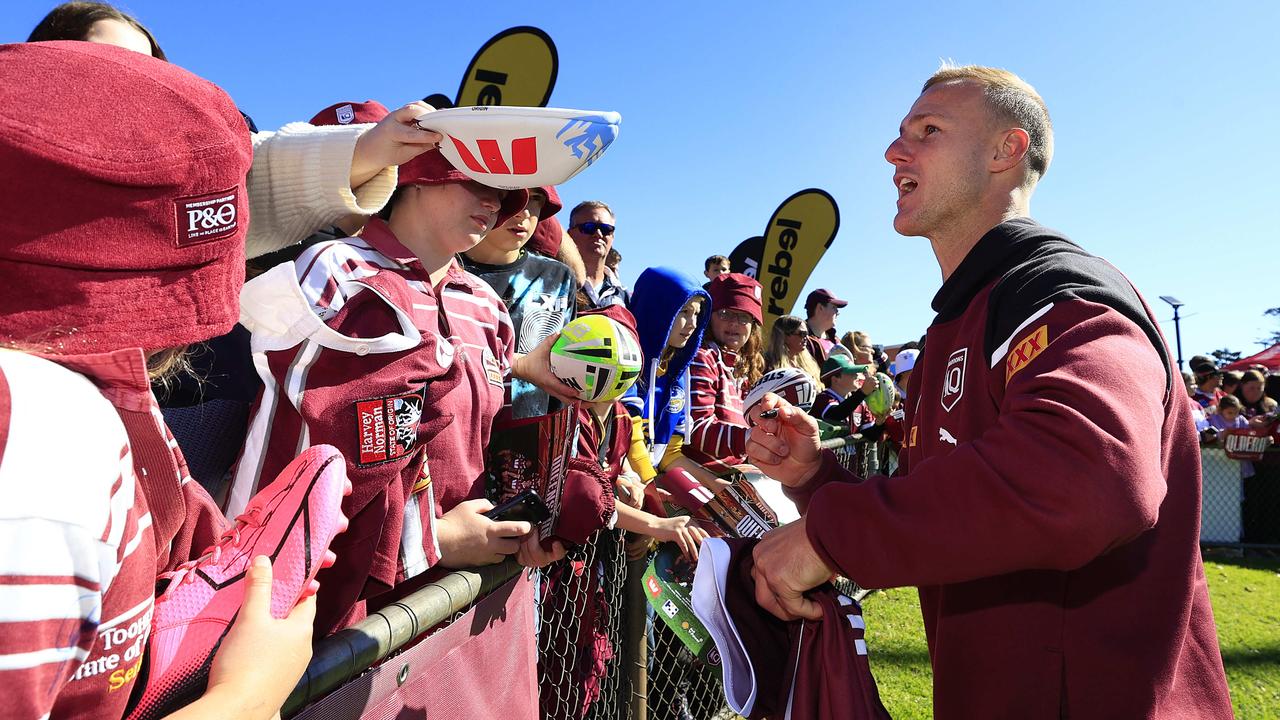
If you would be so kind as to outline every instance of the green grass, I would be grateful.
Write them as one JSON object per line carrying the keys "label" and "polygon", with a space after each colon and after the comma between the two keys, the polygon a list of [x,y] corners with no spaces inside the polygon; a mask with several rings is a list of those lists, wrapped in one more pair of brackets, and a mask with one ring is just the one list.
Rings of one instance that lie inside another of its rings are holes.
{"label": "green grass", "polygon": [[[1205,565],[1229,686],[1238,720],[1280,718],[1280,557],[1234,558],[1227,553],[1206,553]],[[917,596],[913,588],[871,593],[864,601],[872,666],[883,702],[895,719],[931,718],[931,675]]]}

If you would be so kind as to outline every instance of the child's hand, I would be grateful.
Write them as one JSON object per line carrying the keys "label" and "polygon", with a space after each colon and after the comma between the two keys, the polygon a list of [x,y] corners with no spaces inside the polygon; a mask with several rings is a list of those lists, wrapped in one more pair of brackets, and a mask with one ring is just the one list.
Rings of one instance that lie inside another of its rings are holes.
{"label": "child's hand", "polygon": [[879,385],[879,380],[877,374],[871,371],[869,371],[862,374],[862,382],[860,387],[864,394],[869,395],[876,391]]}
{"label": "child's hand", "polygon": [[266,556],[255,557],[247,575],[245,594],[241,609],[215,656],[210,669],[207,695],[225,700],[233,705],[223,707],[227,717],[270,717],[278,711],[306,668],[311,656],[312,627],[316,605],[314,593],[304,593],[304,597],[285,618],[277,619],[271,616],[272,568]]}
{"label": "child's hand", "polygon": [[619,500],[632,507],[639,509],[643,506],[643,498],[646,486],[635,473],[624,471],[615,481],[615,492]]}
{"label": "child's hand", "polygon": [[437,522],[437,533],[441,554],[440,564],[450,568],[465,568],[499,563],[507,556],[516,554],[520,548],[520,542],[534,529],[530,523],[522,521],[494,521],[482,514],[493,508],[493,504],[483,498],[462,502],[446,513]]}
{"label": "child's hand", "polygon": [[659,518],[653,536],[659,540],[676,543],[680,548],[684,557],[692,562],[696,562],[701,541],[709,536],[707,532],[700,527],[688,516],[679,516],[670,518]]}
{"label": "child's hand", "polygon": [[540,568],[564,558],[566,554],[566,548],[560,540],[553,540],[551,550],[544,549],[541,542],[541,533],[536,527],[525,539],[520,542],[520,546],[516,556],[518,562],[525,567]]}

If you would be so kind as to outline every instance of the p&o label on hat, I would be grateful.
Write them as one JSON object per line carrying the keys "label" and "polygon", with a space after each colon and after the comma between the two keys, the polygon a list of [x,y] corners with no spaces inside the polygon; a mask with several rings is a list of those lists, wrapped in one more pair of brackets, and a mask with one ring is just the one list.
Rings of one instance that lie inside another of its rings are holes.
{"label": "p&o label on hat", "polygon": [[175,245],[179,248],[220,240],[234,235],[238,228],[238,187],[197,196],[196,195],[175,199],[176,229]]}

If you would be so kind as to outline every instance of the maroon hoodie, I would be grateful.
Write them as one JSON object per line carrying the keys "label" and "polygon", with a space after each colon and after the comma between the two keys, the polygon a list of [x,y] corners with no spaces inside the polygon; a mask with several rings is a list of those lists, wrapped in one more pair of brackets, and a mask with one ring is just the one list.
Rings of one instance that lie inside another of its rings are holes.
{"label": "maroon hoodie", "polygon": [[934,672],[936,718],[1231,718],[1232,714],[1198,544],[1201,484],[1198,443],[1185,396],[1151,312],[1124,276],[1112,266],[1028,218],[1004,222],[982,237],[934,298],[935,317],[908,389],[907,433],[900,474],[854,484],[829,454],[816,480],[795,495],[806,512],[808,537],[827,562],[865,587],[918,586]]}

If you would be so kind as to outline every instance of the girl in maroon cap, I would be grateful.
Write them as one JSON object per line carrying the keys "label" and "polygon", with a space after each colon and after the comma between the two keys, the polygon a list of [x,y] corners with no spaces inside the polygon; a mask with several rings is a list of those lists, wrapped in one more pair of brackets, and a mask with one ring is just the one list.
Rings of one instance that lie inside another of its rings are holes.
{"label": "girl in maroon cap", "polygon": [[701,463],[717,460],[734,464],[744,456],[748,428],[742,411],[744,390],[757,382],[763,373],[761,285],[752,278],[741,273],[727,273],[708,283],[712,309],[709,332],[690,366],[692,434],[683,451],[689,458]]}
{"label": "girl in maroon cap", "polygon": [[234,514],[302,448],[321,443],[333,444],[345,454],[354,490],[343,506],[352,526],[334,546],[338,564],[321,572],[316,630],[328,633],[361,618],[366,600],[436,566],[467,567],[493,563],[513,554],[529,565],[545,564],[564,552],[543,551],[526,522],[495,522],[482,514],[492,506],[484,497],[484,457],[493,419],[504,403],[505,384],[512,376],[532,381],[557,396],[570,397],[573,391],[550,375],[550,338],[525,356],[516,355],[516,338],[506,306],[487,284],[464,270],[455,258],[525,207],[528,191],[502,191],[473,182],[433,149],[400,166],[397,191],[386,208],[367,223],[360,236],[317,243],[298,257],[248,282],[243,293],[241,322],[251,332],[251,350],[265,387],[251,416],[246,447],[234,474],[224,507]]}

